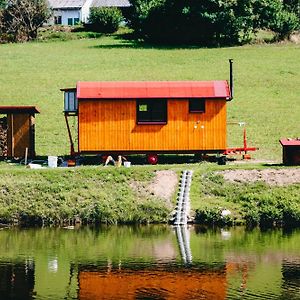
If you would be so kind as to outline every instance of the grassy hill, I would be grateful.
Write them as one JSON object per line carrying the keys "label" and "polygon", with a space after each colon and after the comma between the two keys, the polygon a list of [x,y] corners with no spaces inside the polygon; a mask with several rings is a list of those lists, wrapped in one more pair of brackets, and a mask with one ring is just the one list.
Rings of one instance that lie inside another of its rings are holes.
{"label": "grassy hill", "polygon": [[[207,80],[228,79],[228,58],[234,58],[235,88],[235,99],[228,104],[228,121],[243,121],[247,123],[248,143],[261,149],[255,154],[256,158],[280,160],[281,148],[278,142],[280,137],[300,137],[300,59],[300,45],[291,44],[253,45],[238,47],[210,49],[202,48],[184,48],[142,47],[124,40],[117,36],[93,39],[0,45],[0,105],[38,105],[42,113],[36,118],[36,150],[39,155],[62,155],[68,153],[69,148],[66,128],[63,115],[63,96],[59,89],[67,87],[75,87],[77,81],[120,80]],[[242,129],[235,125],[228,125],[228,146],[242,145]]]}

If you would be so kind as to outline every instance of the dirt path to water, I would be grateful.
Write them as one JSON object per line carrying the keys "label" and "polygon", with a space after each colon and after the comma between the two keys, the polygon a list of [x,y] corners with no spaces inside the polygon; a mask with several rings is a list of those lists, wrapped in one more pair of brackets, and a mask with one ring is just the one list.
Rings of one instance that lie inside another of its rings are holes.
{"label": "dirt path to water", "polygon": [[177,187],[178,183],[178,177],[175,171],[168,170],[155,171],[155,176],[151,183],[147,184],[135,182],[131,182],[131,187],[142,197],[148,197],[149,194],[165,200],[168,206],[171,207],[173,206],[171,202],[172,197]]}

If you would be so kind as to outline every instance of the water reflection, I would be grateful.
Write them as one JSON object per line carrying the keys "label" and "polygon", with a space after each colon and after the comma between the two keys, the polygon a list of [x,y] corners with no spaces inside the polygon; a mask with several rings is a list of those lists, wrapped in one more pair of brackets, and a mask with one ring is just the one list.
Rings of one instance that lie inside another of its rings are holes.
{"label": "water reflection", "polygon": [[214,272],[210,272],[205,270],[199,271],[195,269],[191,270],[169,268],[161,268],[156,269],[148,268],[141,270],[132,270],[125,268],[121,270],[114,269],[109,271],[96,269],[86,269],[83,265],[79,270],[79,299],[200,299],[207,295],[206,299],[225,299],[226,289],[226,276],[223,269]]}
{"label": "water reflection", "polygon": [[25,260],[25,261],[5,262],[0,262],[0,299],[22,299],[26,300],[28,299],[32,299],[34,287],[34,262],[31,260]]}
{"label": "water reflection", "polygon": [[222,229],[210,229],[203,227],[171,226],[156,226],[120,227],[114,226],[95,228],[82,227],[77,230],[51,229],[30,229],[24,230],[12,229],[0,232],[0,299],[178,299],[300,299],[300,230],[286,234],[280,230],[262,232],[258,230],[247,231],[243,228]]}
{"label": "water reflection", "polygon": [[293,300],[296,299],[300,299],[300,261],[299,257],[295,257],[295,258],[284,259],[282,265],[282,273],[283,277],[282,288],[282,298],[287,299]]}
{"label": "water reflection", "polygon": [[188,264],[188,265],[192,263],[192,255],[190,245],[190,230],[188,229],[188,225],[179,225],[175,226],[177,241],[179,246],[180,252],[181,257],[184,263],[184,264]]}

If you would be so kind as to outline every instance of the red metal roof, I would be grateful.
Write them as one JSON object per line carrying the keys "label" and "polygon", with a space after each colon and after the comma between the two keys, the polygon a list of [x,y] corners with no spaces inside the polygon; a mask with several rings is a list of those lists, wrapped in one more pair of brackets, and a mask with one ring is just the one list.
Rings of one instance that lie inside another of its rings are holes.
{"label": "red metal roof", "polygon": [[280,142],[282,146],[299,146],[300,148],[300,138],[296,139],[281,139]]}
{"label": "red metal roof", "polygon": [[229,101],[230,95],[229,85],[227,81],[171,81],[149,82],[77,82],[77,99],[125,99],[148,98],[225,98]]}
{"label": "red metal roof", "polygon": [[40,113],[39,109],[35,106],[0,106],[0,113],[3,114],[11,114],[9,113],[15,114],[28,113],[32,114],[36,113]]}

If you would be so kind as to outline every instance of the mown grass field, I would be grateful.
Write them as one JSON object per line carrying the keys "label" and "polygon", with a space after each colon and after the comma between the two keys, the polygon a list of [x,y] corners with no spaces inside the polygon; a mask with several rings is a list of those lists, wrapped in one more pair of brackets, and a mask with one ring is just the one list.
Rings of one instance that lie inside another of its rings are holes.
{"label": "mown grass field", "polygon": [[[228,79],[228,58],[234,58],[235,88],[235,99],[228,104],[228,122],[241,121],[247,122],[248,144],[261,148],[254,156],[255,158],[281,161],[281,147],[277,141],[282,137],[300,137],[300,45],[290,44],[266,44],[214,49],[198,48],[175,48],[143,46],[126,41],[118,36],[111,36],[94,39],[89,39],[0,45],[0,105],[37,105],[42,110],[36,121],[36,149],[38,155],[63,155],[68,153],[69,146],[63,114],[63,98],[59,88],[74,87],[77,81],[118,80],[207,80]],[[228,125],[228,146],[242,146],[242,129],[236,125]]]}

